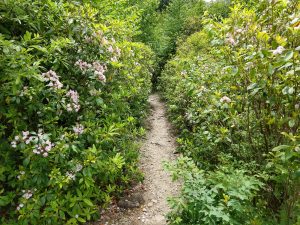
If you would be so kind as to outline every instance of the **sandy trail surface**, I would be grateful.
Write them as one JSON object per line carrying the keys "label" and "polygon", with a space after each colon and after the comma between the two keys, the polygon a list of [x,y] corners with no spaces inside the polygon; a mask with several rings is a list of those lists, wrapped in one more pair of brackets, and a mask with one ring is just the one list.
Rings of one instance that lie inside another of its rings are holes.
{"label": "sandy trail surface", "polygon": [[141,193],[143,200],[139,207],[133,208],[129,207],[125,210],[121,210],[110,217],[109,215],[107,221],[103,221],[99,224],[116,225],[166,225],[167,221],[165,216],[170,210],[167,201],[168,197],[178,194],[181,184],[172,182],[170,174],[163,167],[165,161],[173,161],[177,156],[173,154],[176,148],[176,139],[172,133],[172,128],[167,119],[165,106],[157,94],[154,94],[149,97],[149,102],[151,106],[151,112],[148,118],[149,130],[141,148],[140,167],[143,172],[144,172],[145,178],[143,185],[143,190]]}

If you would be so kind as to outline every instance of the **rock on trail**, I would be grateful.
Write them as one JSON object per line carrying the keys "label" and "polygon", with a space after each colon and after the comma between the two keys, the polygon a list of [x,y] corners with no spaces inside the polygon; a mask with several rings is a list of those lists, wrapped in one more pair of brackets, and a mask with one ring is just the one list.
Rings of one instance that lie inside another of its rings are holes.
{"label": "rock on trail", "polygon": [[165,216],[169,211],[170,209],[167,202],[168,197],[176,195],[179,191],[179,183],[172,182],[170,174],[163,169],[163,161],[173,161],[176,157],[174,154],[176,147],[175,137],[172,135],[171,126],[167,119],[165,107],[157,94],[154,94],[149,97],[149,102],[151,106],[151,113],[148,119],[148,123],[150,127],[146,139],[141,147],[140,168],[144,173],[145,179],[143,184],[144,190],[136,194],[136,202],[133,197],[126,199],[122,199],[118,204],[120,208],[128,208],[111,216],[109,214],[105,221],[101,221],[100,224],[115,225],[166,225],[167,223]]}

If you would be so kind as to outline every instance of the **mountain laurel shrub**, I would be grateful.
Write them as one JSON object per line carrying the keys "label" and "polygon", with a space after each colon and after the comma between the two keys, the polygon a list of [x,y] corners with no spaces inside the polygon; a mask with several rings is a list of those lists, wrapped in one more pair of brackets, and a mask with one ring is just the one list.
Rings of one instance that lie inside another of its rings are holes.
{"label": "mountain laurel shrub", "polygon": [[133,182],[140,180],[141,175],[137,168],[137,145],[132,144],[137,136],[142,134],[141,119],[146,115],[146,100],[151,88],[151,76],[153,59],[151,50],[143,44],[132,41],[139,32],[139,9],[133,4],[129,5],[128,1],[84,1],[80,3],[76,1],[55,1],[49,0],[33,1],[19,0],[15,1],[5,0],[0,3],[0,119],[0,224],[79,224],[98,217],[99,209],[105,206]]}
{"label": "mountain laurel shrub", "polygon": [[[281,1],[259,1],[251,7],[236,3],[231,9],[229,16],[220,22],[208,18],[202,18],[203,30],[190,36],[187,40],[179,45],[176,55],[167,64],[160,79],[160,89],[166,98],[170,117],[180,132],[178,140],[180,149],[202,172],[192,170],[185,181],[182,197],[175,202],[184,204],[179,210],[174,204],[171,222],[176,224],[299,224],[299,199],[300,181],[299,167],[300,157],[299,133],[300,113],[299,108],[300,100],[299,88],[300,62],[300,22],[299,18],[300,6],[298,1]],[[235,198],[230,190],[218,188],[234,178],[240,180],[240,185],[230,184],[237,191],[247,185],[246,180],[254,184],[244,193],[245,197]],[[234,211],[224,202],[225,195],[227,199],[234,199],[236,206],[241,205],[245,207]],[[224,177],[218,182],[212,182],[211,177],[220,176]]]}

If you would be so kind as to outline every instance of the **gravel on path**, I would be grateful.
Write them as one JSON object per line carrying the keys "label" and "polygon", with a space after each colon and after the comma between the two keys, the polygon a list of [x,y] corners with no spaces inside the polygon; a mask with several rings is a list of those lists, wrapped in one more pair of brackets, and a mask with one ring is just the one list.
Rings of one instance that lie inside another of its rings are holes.
{"label": "gravel on path", "polygon": [[143,204],[136,208],[128,209],[114,215],[113,217],[106,221],[103,221],[99,224],[116,225],[166,225],[167,221],[165,216],[169,211],[170,209],[167,202],[167,198],[178,194],[180,189],[180,184],[172,181],[169,173],[165,170],[163,165],[165,161],[170,161],[175,160],[176,156],[174,154],[176,147],[176,139],[172,133],[172,128],[166,117],[166,111],[164,103],[160,99],[159,94],[152,94],[148,100],[151,106],[151,113],[147,121],[150,127],[145,140],[141,148],[140,167],[144,174],[145,179],[143,185],[144,189],[142,193],[143,197]]}

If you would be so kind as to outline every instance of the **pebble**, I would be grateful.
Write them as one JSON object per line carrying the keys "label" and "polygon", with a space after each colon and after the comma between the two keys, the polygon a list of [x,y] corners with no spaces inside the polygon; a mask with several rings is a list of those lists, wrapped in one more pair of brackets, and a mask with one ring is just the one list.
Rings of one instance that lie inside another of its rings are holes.
{"label": "pebble", "polygon": [[149,202],[147,206],[149,207],[152,207],[153,205],[153,203],[151,202],[150,203]]}

